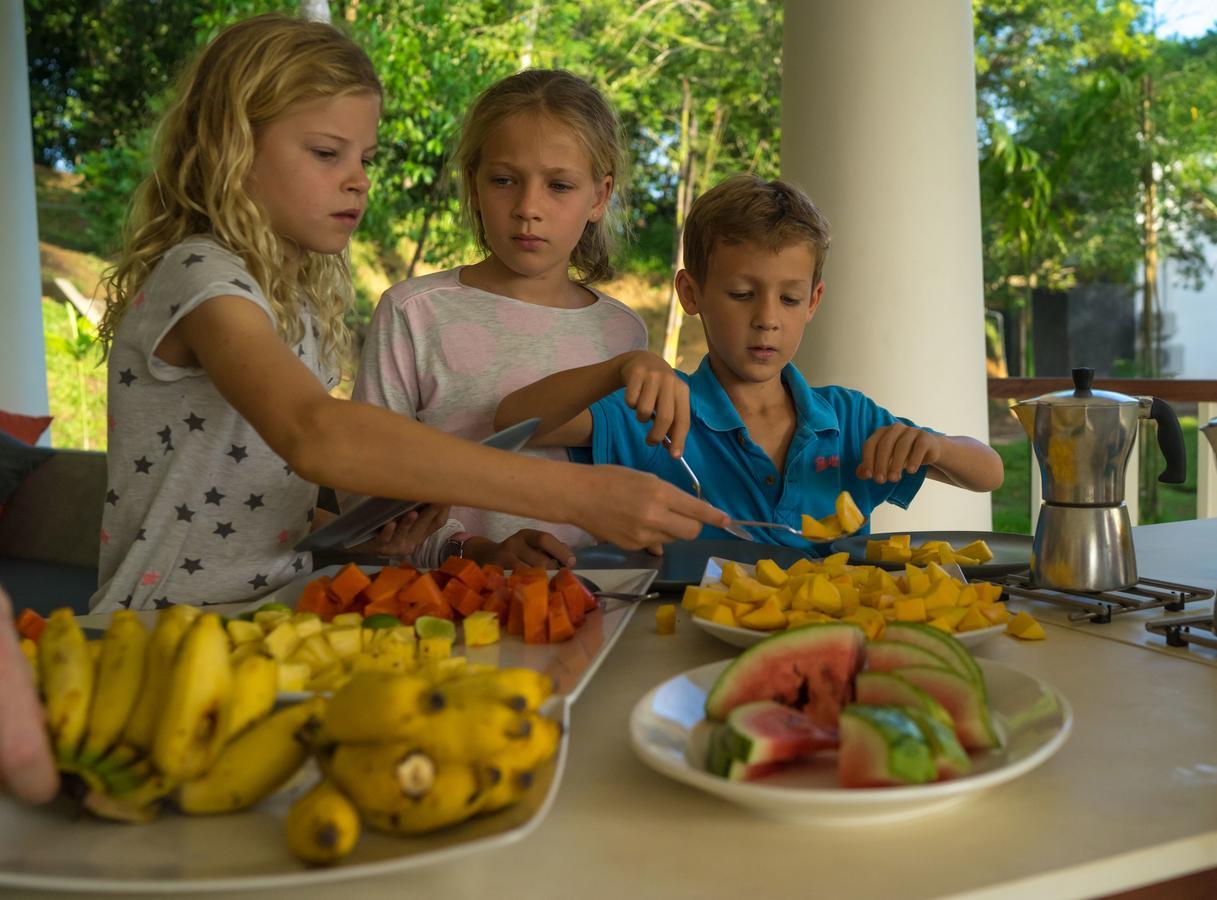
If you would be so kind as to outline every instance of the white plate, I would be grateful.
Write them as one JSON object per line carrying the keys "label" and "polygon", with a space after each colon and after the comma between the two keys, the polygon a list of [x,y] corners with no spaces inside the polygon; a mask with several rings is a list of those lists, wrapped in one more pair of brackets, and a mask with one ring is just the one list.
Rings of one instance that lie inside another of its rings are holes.
{"label": "white plate", "polygon": [[1072,727],[1072,712],[1066,700],[1049,685],[1024,672],[984,659],[978,659],[986,680],[994,723],[1003,740],[1003,749],[972,755],[974,771],[966,777],[928,784],[886,788],[849,789],[838,786],[835,756],[754,782],[733,782],[705,771],[704,760],[709,727],[703,716],[706,695],[729,660],[704,665],[668,680],[646,694],[633,709],[630,722],[631,742],[642,761],[662,774],[774,818],[833,825],[869,825],[914,818],[949,807],[984,790],[1017,778],[1044,762],[1060,748]]}
{"label": "white plate", "polygon": [[[740,648],[747,648],[778,632],[769,632],[735,626],[729,626],[695,617],[690,617],[693,624],[702,630],[732,646]],[[965,646],[974,647],[1005,631],[1005,625],[999,624],[987,628],[957,633],[953,635]],[[708,561],[700,585],[704,587],[719,582],[721,578],[722,566],[727,560],[712,556]],[[751,576],[755,575],[755,566],[740,563],[736,563],[744,573]]]}
{"label": "white plate", "polygon": [[428,835],[410,838],[387,836],[365,828],[353,853],[342,863],[326,869],[308,868],[288,854],[281,823],[292,801],[311,786],[312,778],[297,777],[288,787],[251,810],[237,814],[207,817],[190,817],[169,812],[149,825],[126,825],[72,816],[71,804],[62,800],[41,808],[22,807],[0,797],[0,886],[124,895],[287,888],[403,872],[453,860],[472,853],[501,847],[523,839],[545,818],[556,796],[568,755],[569,702],[554,697],[543,711],[563,723],[563,736],[556,757],[542,769],[530,792],[511,808]]}

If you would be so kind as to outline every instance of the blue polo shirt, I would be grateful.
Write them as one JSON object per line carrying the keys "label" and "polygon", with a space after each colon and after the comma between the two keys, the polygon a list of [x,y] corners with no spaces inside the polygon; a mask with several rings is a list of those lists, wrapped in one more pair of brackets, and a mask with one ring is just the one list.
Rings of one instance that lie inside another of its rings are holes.
{"label": "blue polo shirt", "polygon": [[[896,482],[880,484],[855,477],[864,442],[876,429],[899,421],[912,426],[909,420],[896,417],[860,392],[836,386],[810,387],[797,369],[789,363],[780,375],[796,407],[797,425],[788,448],[784,472],[779,471],[764,450],[755,443],[705,357],[693,375],[677,372],[689,385],[691,424],[683,456],[702,482],[703,498],[735,519],[779,522],[800,529],[803,513],[820,518],[835,512],[835,499],[842,490],[848,490],[864,515],[885,501],[907,508],[925,480],[926,466]],[[663,445],[652,446],[645,442],[652,423],[638,421],[635,411],[624,402],[624,389],[593,403],[592,459],[597,464],[616,464],[651,473],[686,490],[693,488],[686,472]],[[807,549],[808,541],[779,530],[750,528],[750,532],[760,541]],[[731,538],[726,532],[707,526],[701,538]]]}

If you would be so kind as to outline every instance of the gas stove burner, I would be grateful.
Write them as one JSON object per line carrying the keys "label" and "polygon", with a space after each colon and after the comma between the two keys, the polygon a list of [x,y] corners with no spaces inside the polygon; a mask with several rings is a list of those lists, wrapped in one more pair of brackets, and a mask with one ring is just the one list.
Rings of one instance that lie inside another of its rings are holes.
{"label": "gas stove burner", "polygon": [[1135,611],[1160,608],[1173,612],[1183,612],[1187,604],[1208,600],[1214,596],[1214,592],[1203,588],[1147,578],[1140,578],[1135,585],[1125,589],[1090,593],[1032,586],[1029,574],[1025,572],[998,579],[1009,596],[1020,599],[1041,601],[1076,608],[1069,615],[1070,621],[1089,621],[1096,624],[1110,623],[1113,616]]}
{"label": "gas stove burner", "polygon": [[1214,631],[1214,619],[1212,613],[1205,613],[1180,617],[1164,617],[1146,622],[1145,629],[1154,634],[1164,635],[1167,646],[1178,647],[1186,647],[1193,644],[1217,649],[1217,635]]}

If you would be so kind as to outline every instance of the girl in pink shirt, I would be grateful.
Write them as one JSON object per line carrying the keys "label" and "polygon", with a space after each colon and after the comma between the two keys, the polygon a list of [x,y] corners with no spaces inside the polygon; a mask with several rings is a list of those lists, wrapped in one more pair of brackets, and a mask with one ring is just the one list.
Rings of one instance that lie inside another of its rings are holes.
{"label": "girl in pink shirt", "polygon": [[[480,263],[401,282],[385,292],[373,317],[354,391],[355,398],[381,405],[448,432],[477,441],[492,433],[495,409],[506,394],[555,372],[602,361],[646,346],[646,328],[634,311],[590,286],[612,274],[609,256],[622,214],[619,202],[627,164],[618,121],[604,98],[584,80],[560,70],[527,70],[498,82],[481,95],[467,118],[456,154],[465,211],[485,257]],[[592,542],[581,528],[464,506],[417,551],[416,562],[435,566],[454,552],[483,563],[548,566],[573,564],[570,547]],[[524,451],[540,458],[567,459],[566,450],[551,448]]]}

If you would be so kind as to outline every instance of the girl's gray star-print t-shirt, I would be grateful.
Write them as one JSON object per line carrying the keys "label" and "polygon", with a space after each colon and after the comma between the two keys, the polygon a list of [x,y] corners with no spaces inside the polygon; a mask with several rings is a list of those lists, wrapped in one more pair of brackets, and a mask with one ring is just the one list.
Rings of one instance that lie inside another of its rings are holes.
{"label": "girl's gray star-print t-shirt", "polygon": [[[150,274],[120,324],[111,349],[108,376],[108,483],[102,521],[98,590],[89,603],[92,611],[162,608],[175,603],[202,605],[254,599],[311,570],[311,556],[291,549],[311,528],[318,487],[298,477],[223,397],[203,369],[172,366],[154,354],[171,327],[209,298],[231,295],[249,300],[273,319],[272,309],[240,257],[205,236],[194,236],[170,249]],[[320,361],[316,322],[305,312],[304,338],[292,349],[328,389],[338,380]]]}

